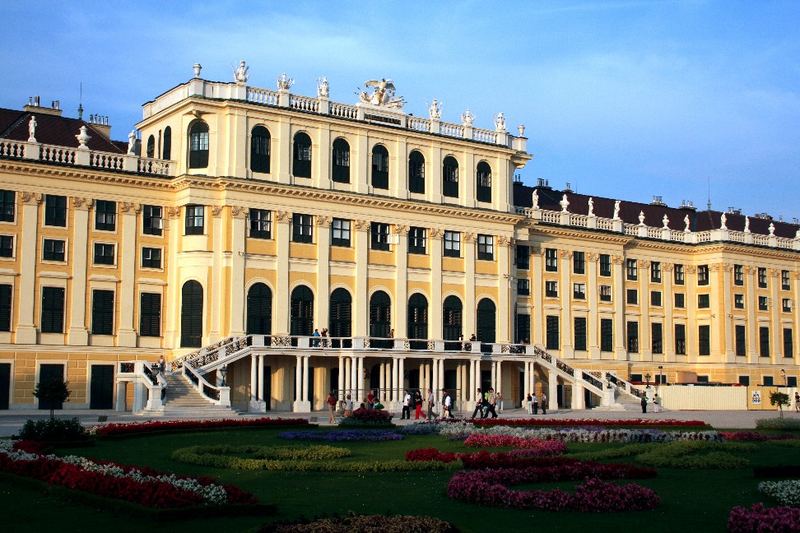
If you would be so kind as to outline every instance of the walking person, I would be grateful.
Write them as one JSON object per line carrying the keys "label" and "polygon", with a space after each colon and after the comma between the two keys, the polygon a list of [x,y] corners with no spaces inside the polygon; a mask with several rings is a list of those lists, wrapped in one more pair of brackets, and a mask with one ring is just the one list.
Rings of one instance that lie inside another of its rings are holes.
{"label": "walking person", "polygon": [[470,419],[474,419],[478,413],[482,411],[483,400],[483,396],[481,388],[477,388],[476,395],[476,401],[474,410]]}
{"label": "walking person", "polygon": [[498,410],[501,414],[504,410],[504,403],[501,391],[498,390],[496,396],[496,403],[498,407]]}
{"label": "walking person", "polygon": [[489,412],[492,416],[492,418],[497,418],[498,416],[496,409],[497,405],[497,397],[493,389],[490,388],[488,402],[489,400]]}
{"label": "walking person", "polygon": [[795,404],[795,408],[797,412],[800,412],[800,392],[796,391],[795,392],[794,396]]}
{"label": "walking person", "polygon": [[316,327],[312,335],[311,344],[312,347],[319,347],[320,341],[320,336],[321,336],[319,331]]}
{"label": "walking person", "polygon": [[433,418],[435,402],[435,396],[429,387],[427,398],[427,420],[432,420]]}
{"label": "walking person", "polygon": [[410,407],[412,399],[411,395],[409,394],[408,390],[404,390],[403,405],[401,415],[401,419],[410,419]]}
{"label": "walking person", "polygon": [[374,407],[375,401],[375,396],[372,390],[370,390],[367,396],[367,409],[371,411]]}
{"label": "walking person", "polygon": [[344,410],[344,417],[348,417],[352,416],[353,408],[353,401],[350,393],[349,392],[346,396]]}
{"label": "walking person", "polygon": [[531,393],[528,393],[526,399],[526,403],[527,413],[530,415],[534,414],[533,413],[533,402]]}
{"label": "walking person", "polygon": [[647,405],[648,403],[646,395],[643,395],[640,402],[642,411],[643,414],[647,413]]}
{"label": "walking person", "polygon": [[451,419],[454,418],[452,411],[452,399],[448,392],[445,389],[444,393],[443,404],[443,410],[442,417],[446,417]]}
{"label": "walking person", "polygon": [[421,418],[425,419],[422,411],[423,401],[422,396],[419,390],[416,390],[414,394],[415,418],[415,420],[419,420]]}
{"label": "walking person", "polygon": [[543,392],[541,396],[541,400],[540,405],[541,403],[542,414],[545,415],[547,414],[548,400],[547,395]]}
{"label": "walking person", "polygon": [[655,395],[653,401],[653,412],[656,413],[660,413],[661,409],[660,404],[661,406],[661,400],[657,393]]}
{"label": "walking person", "polygon": [[329,416],[329,423],[334,425],[335,421],[335,411],[337,400],[335,395],[333,391],[330,391],[326,402],[328,406]]}
{"label": "walking person", "polygon": [[532,396],[532,403],[533,415],[537,415],[538,413],[539,405],[539,401],[537,396],[535,392],[534,392]]}
{"label": "walking person", "polygon": [[490,411],[490,395],[491,389],[484,391],[482,398],[481,414],[481,418],[487,418]]}

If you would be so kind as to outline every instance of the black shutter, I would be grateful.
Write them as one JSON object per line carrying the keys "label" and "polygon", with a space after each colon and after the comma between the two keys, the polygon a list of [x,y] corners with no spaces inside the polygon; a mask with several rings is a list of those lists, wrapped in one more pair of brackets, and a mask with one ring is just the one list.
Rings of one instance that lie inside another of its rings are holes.
{"label": "black shutter", "polygon": [[63,333],[64,313],[64,305],[65,289],[58,287],[44,287],[42,294],[42,310],[41,331],[44,333]]}
{"label": "black shutter", "polygon": [[141,293],[140,320],[140,335],[145,336],[151,336],[158,337],[162,334],[160,333],[161,321],[161,294],[155,293]]}
{"label": "black shutter", "polygon": [[11,319],[12,289],[12,285],[4,284],[0,286],[0,331],[10,331]]}
{"label": "black shutter", "polygon": [[113,334],[114,305],[114,292],[106,290],[94,290],[92,301],[92,334],[99,335],[109,335]]}
{"label": "black shutter", "polygon": [[201,285],[195,281],[187,281],[182,288],[181,331],[181,347],[201,347],[203,328],[203,290]]}

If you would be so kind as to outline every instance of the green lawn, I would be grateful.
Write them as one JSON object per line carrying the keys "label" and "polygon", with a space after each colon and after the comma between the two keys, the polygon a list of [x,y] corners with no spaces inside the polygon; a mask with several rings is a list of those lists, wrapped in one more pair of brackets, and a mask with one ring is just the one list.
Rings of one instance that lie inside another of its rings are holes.
{"label": "green lawn", "polygon": [[[176,434],[99,441],[96,446],[66,452],[128,464],[137,464],[179,473],[209,475],[254,493],[262,502],[277,505],[278,514],[267,517],[226,517],[157,522],[145,517],[115,515],[92,504],[68,501],[63,496],[49,495],[35,485],[23,485],[7,478],[0,478],[0,511],[3,517],[3,531],[142,531],[146,529],[201,532],[206,531],[248,531],[268,521],[346,512],[431,515],[450,521],[465,532],[554,531],[580,531],[589,527],[622,531],[673,532],[678,528],[688,531],[724,531],[730,507],[762,501],[750,468],[730,471],[659,469],[658,477],[639,482],[656,490],[662,499],[662,506],[655,511],[605,514],[553,513],[535,510],[525,511],[484,508],[448,499],[444,491],[452,472],[346,474],[243,472],[175,463],[169,455],[177,448],[200,444],[245,444],[290,445],[277,438],[278,429],[243,429],[239,430]],[[351,449],[355,459],[399,459],[407,449],[434,447],[445,450],[465,450],[462,445],[437,436],[415,436],[402,441],[371,443],[333,443]],[[795,456],[798,450],[766,443],[747,455],[753,465],[774,465],[800,462]],[[605,445],[570,445],[570,451],[598,450]]]}

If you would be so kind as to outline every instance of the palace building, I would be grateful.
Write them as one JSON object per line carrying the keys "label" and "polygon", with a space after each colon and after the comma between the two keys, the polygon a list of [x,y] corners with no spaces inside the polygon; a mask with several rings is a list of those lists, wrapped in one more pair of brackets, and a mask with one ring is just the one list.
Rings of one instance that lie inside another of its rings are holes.
{"label": "palace building", "polygon": [[[478,128],[468,110],[457,124],[444,121],[434,99],[427,119],[406,113],[391,80],[372,80],[354,105],[330,101],[327,80],[320,80],[315,98],[292,94],[292,80],[282,74],[275,90],[252,87],[243,61],[229,83],[204,80],[197,64],[194,77],[144,104],[142,119],[125,142],[112,142],[107,118],[73,119],[33,98],[22,110],[0,109],[0,409],[47,408],[33,396],[35,384],[54,377],[68,380],[73,393],[65,407],[169,412],[179,393],[201,395],[207,404],[246,411],[322,409],[329,389],[359,401],[376,388],[385,404],[396,407],[405,389],[447,389],[460,409],[470,409],[478,387],[501,390],[507,406],[518,405],[529,391],[548,395],[551,408],[613,407],[623,398],[646,393],[640,382],[795,386],[799,373],[800,227],[761,215],[714,211],[597,197],[515,181],[515,172],[531,160],[523,125],[509,132],[501,112],[490,129]],[[170,370],[162,375],[149,367],[163,355]]]}

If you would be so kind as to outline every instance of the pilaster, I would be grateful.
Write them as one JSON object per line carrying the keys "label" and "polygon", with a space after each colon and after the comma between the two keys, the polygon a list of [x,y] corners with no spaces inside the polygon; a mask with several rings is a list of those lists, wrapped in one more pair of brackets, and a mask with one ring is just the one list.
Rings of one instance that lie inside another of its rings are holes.
{"label": "pilaster", "polygon": [[587,329],[587,346],[589,359],[600,359],[600,354],[599,322],[598,315],[598,298],[599,290],[597,281],[598,273],[598,265],[599,255],[595,253],[589,253],[586,255],[588,271],[587,284],[587,302],[589,311]]}
{"label": "pilaster", "polygon": [[639,307],[640,311],[639,330],[639,356],[641,361],[652,361],[653,356],[652,351],[652,338],[650,315],[650,289],[649,291],[651,261],[647,260],[641,260],[637,261],[639,285]]}
{"label": "pilaster", "polygon": [[315,306],[315,319],[314,323],[319,325],[324,328],[329,327],[330,276],[330,228],[332,221],[331,217],[323,216],[315,216],[317,251],[316,279],[317,289],[317,303]]}
{"label": "pilaster", "polygon": [[138,250],[136,241],[137,227],[137,216],[141,209],[141,204],[124,203],[120,204],[121,215],[121,221],[122,241],[118,255],[120,258],[121,276],[120,290],[118,296],[120,303],[120,316],[118,330],[118,346],[136,347],[137,335],[135,329],[133,310],[136,302],[135,285],[135,275],[137,255]]}
{"label": "pilaster", "polygon": [[515,320],[515,314],[516,302],[511,296],[512,288],[511,286],[514,280],[511,265],[510,255],[513,244],[513,239],[505,236],[499,236],[495,238],[497,243],[498,277],[498,328],[496,341],[502,343],[511,342],[513,334],[513,327]]}
{"label": "pilaster", "polygon": [[623,256],[615,256],[612,256],[614,315],[614,343],[617,361],[628,361],[628,356],[625,341],[625,329],[626,325],[625,306],[625,286],[623,274],[623,264],[624,260]]}
{"label": "pilaster", "polygon": [[274,333],[278,335],[287,335],[289,331],[289,323],[290,315],[288,311],[289,301],[289,263],[290,229],[291,213],[277,210],[274,214],[275,219],[276,237],[277,263],[275,300],[277,309],[284,310],[274,314]]}
{"label": "pilaster", "polygon": [[567,250],[559,250],[560,260],[561,258],[559,269],[560,273],[561,297],[560,296],[561,304],[561,343],[560,358],[570,358],[574,357],[574,353],[572,329],[572,315],[571,311],[572,303],[572,286],[570,280],[572,252]]}
{"label": "pilaster", "polygon": [[19,242],[20,264],[20,277],[18,298],[16,298],[19,315],[15,338],[16,344],[37,344],[37,332],[34,315],[35,303],[38,299],[36,293],[36,254],[38,238],[38,211],[39,205],[43,200],[43,195],[25,192],[22,195],[22,230]]}
{"label": "pilaster", "polygon": [[168,276],[169,283],[165,288],[164,307],[163,311],[166,315],[166,328],[164,336],[164,346],[170,348],[177,348],[179,344],[178,332],[180,315],[180,268],[178,258],[181,230],[180,207],[169,207],[164,209],[166,221],[165,228],[167,233],[166,237],[169,244],[168,251],[169,256],[168,265],[170,265]]}
{"label": "pilaster", "polygon": [[[355,270],[355,293],[353,297],[353,315],[355,318],[353,335],[356,337],[364,337],[368,335],[369,313],[368,276],[368,240],[369,222],[362,220],[355,220],[353,224],[355,239],[355,253],[356,259]],[[392,317],[394,322],[398,317]]]}
{"label": "pilaster", "polygon": [[534,345],[541,346],[545,344],[543,319],[544,315],[543,303],[544,285],[543,274],[544,250],[540,249],[531,254],[532,282],[531,280],[532,292],[533,308],[531,313],[533,318],[533,330],[531,333],[531,340]]}
{"label": "pilaster", "polygon": [[232,232],[231,268],[230,307],[231,318],[230,331],[230,336],[240,336],[245,334],[245,291],[244,286],[246,262],[246,242],[248,209],[233,205],[230,209],[231,214]]}
{"label": "pilaster", "polygon": [[74,209],[73,219],[71,256],[72,260],[72,281],[70,289],[70,320],[68,338],[68,345],[88,345],[88,331],[86,327],[86,289],[87,267],[89,221],[89,210],[95,202],[91,199],[73,198],[72,201]]}
{"label": "pilaster", "polygon": [[214,343],[222,337],[223,327],[223,295],[225,284],[224,253],[225,231],[224,206],[211,206],[211,221],[213,225],[213,244],[211,277],[212,283],[210,310],[210,327],[207,342]]}
{"label": "pilaster", "polygon": [[477,304],[475,294],[475,254],[476,256],[475,244],[476,236],[472,233],[462,233],[462,245],[464,253],[465,277],[464,295],[465,295],[463,324],[465,329],[464,334],[465,339],[476,333],[476,308]]}
{"label": "pilaster", "polygon": [[[443,232],[438,229],[429,229],[427,232],[429,252],[430,266],[431,308],[429,314],[429,318],[431,325],[431,330],[428,335],[433,338],[443,338],[443,331],[442,312],[443,308],[442,287],[442,240]],[[462,334],[469,335],[463,329],[466,323],[462,319]],[[464,309],[470,305],[466,302],[462,309]]]}
{"label": "pilaster", "polygon": [[[408,234],[409,230],[408,226],[400,225],[395,225],[392,229],[397,241],[395,248],[395,254],[396,268],[395,277],[394,320],[396,336],[402,336],[407,334],[407,307],[408,299],[407,282]],[[434,332],[440,331],[432,323],[439,315],[436,311],[436,300],[432,297],[429,306],[430,308],[428,314],[431,329]],[[434,338],[438,338],[436,333],[433,333]],[[431,337],[431,330],[427,333]]]}
{"label": "pilaster", "polygon": [[670,363],[675,361],[674,331],[673,312],[674,306],[673,279],[674,265],[666,262],[663,266],[663,278],[664,292],[662,300],[665,316],[663,330],[663,342],[664,362]]}

